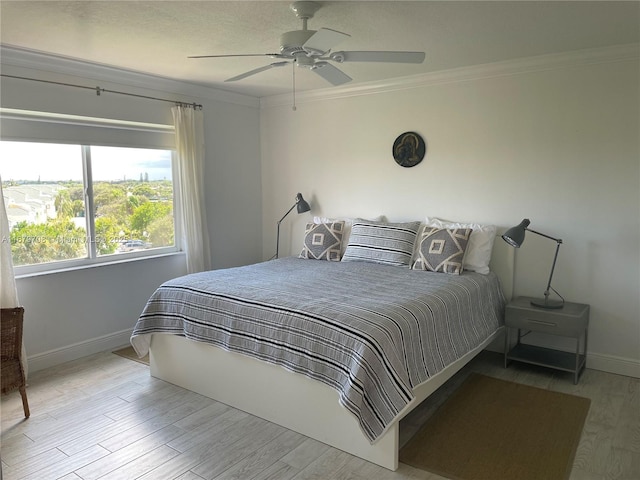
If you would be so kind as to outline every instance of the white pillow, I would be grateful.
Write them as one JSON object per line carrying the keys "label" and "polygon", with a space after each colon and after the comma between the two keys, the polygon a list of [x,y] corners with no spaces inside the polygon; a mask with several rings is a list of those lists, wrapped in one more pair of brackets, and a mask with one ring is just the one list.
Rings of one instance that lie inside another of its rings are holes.
{"label": "white pillow", "polygon": [[[343,232],[341,248],[341,256],[343,255],[346,249],[349,239],[353,223],[356,218],[362,220],[361,218],[357,217],[352,218],[344,217],[329,218],[327,217],[313,216],[313,222],[317,224],[328,223],[333,223],[338,221],[342,221],[345,223]],[[385,216],[381,215],[380,216],[367,220],[368,221],[384,222],[386,220]]]}
{"label": "white pillow", "polygon": [[484,225],[476,223],[468,223],[452,222],[433,217],[426,217],[425,222],[426,226],[435,227],[442,229],[469,228],[473,229],[467,247],[463,262],[463,269],[473,271],[483,274],[487,274],[490,272],[489,265],[497,229],[495,225]]}

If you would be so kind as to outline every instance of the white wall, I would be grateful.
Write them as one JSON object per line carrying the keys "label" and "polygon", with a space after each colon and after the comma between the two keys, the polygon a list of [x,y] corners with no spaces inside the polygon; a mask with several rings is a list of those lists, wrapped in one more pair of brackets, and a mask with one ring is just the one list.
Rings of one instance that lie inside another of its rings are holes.
{"label": "white wall", "polygon": [[[591,304],[589,367],[640,376],[640,266],[639,71],[636,47],[553,56],[446,72],[405,81],[396,88],[336,90],[298,97],[297,111],[293,112],[285,96],[264,100],[261,114],[264,259],[274,252],[275,222],[292,203],[298,190],[313,204],[311,214],[290,217],[283,224],[281,251],[297,254],[301,246],[304,224],[312,215],[368,217],[383,214],[392,220],[422,219],[427,216],[495,224],[504,229],[530,217],[532,228],[563,239],[553,285],[567,300]],[[515,294],[539,296],[544,292],[556,243],[530,233],[524,246],[516,252]],[[404,131],[418,131],[428,144],[425,160],[414,168],[401,168],[392,159],[391,148],[396,137]]]}
{"label": "white wall", "polygon": [[184,254],[155,259],[151,259],[17,279],[19,301],[25,308],[24,338],[30,371],[34,371],[94,353],[127,344],[135,321],[145,305],[146,300],[163,281],[186,273]]}
{"label": "white wall", "polygon": [[[257,99],[139,74],[3,48],[1,73],[104,88],[138,94],[203,104],[206,144],[205,185],[212,258],[214,269],[260,261],[262,250],[260,156],[259,143],[259,104]],[[184,254],[17,279],[20,302],[25,306],[25,327],[24,338],[31,371],[127,343],[131,330],[149,295],[163,282],[186,272]],[[94,91],[2,77],[0,81],[0,99],[3,107],[55,112],[144,122],[172,124],[171,104],[107,93],[97,96]]]}

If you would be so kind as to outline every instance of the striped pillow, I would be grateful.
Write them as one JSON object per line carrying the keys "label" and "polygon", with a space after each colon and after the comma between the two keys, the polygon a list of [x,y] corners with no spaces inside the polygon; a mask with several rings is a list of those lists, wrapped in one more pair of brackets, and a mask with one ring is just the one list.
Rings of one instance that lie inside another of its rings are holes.
{"label": "striped pillow", "polygon": [[399,266],[408,266],[411,260],[415,241],[421,222],[393,223],[374,222],[356,219],[353,224],[347,247],[341,261],[362,261]]}

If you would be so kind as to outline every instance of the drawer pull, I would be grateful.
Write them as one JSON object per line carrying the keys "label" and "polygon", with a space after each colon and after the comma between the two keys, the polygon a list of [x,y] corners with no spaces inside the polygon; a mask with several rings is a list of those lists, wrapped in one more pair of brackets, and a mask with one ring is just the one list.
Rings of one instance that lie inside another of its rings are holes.
{"label": "drawer pull", "polygon": [[531,319],[527,321],[530,323],[532,323],[546,326],[555,327],[557,326],[557,323],[549,322],[538,320],[533,320]]}

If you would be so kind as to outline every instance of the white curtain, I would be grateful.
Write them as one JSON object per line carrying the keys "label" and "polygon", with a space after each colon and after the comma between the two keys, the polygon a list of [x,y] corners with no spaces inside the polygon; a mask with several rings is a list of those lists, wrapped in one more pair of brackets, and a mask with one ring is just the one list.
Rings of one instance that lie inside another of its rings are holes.
{"label": "white curtain", "polygon": [[11,308],[19,306],[11,252],[10,233],[7,215],[2,188],[2,182],[0,177],[0,236],[1,240],[0,263],[0,308]]}
{"label": "white curtain", "polygon": [[207,270],[211,268],[209,239],[205,206],[204,169],[204,133],[202,112],[188,106],[177,106],[172,108],[175,129],[178,169],[178,179],[180,195],[181,213],[182,241],[186,254],[188,274]]}
{"label": "white curtain", "polygon": [[[12,258],[9,226],[2,187],[2,180],[0,176],[0,276],[0,308],[13,308],[19,306],[18,295],[16,285]],[[25,375],[27,375],[28,370],[26,353],[23,341],[22,352],[22,359]]]}

